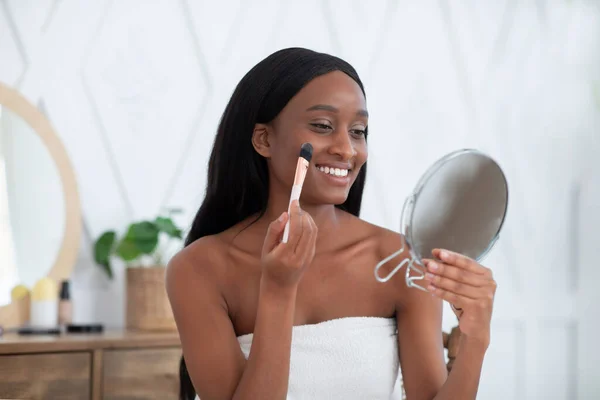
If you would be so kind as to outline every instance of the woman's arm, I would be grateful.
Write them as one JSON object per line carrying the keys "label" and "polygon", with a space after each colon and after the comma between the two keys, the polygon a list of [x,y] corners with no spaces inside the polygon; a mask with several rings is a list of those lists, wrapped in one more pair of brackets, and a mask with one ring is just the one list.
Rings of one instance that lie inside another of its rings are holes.
{"label": "woman's arm", "polygon": [[493,278],[491,270],[479,264],[475,261],[465,256],[445,250],[435,249],[432,253],[436,260],[424,260],[427,268],[426,280],[429,292],[438,299],[446,300],[455,307],[455,312],[459,319],[459,327],[461,331],[461,340],[458,353],[451,372],[446,382],[435,398],[439,400],[460,398],[465,399],[476,399],[484,357],[490,342],[491,319],[497,284]]}
{"label": "woman's arm", "polygon": [[267,280],[262,279],[261,283],[256,321],[252,346],[246,366],[233,399],[237,400],[248,399],[283,399],[287,398],[290,364],[291,344],[296,298],[296,288],[280,288],[269,284]]}
{"label": "woman's arm", "polygon": [[188,372],[198,396],[203,400],[283,399],[287,398],[292,332],[295,309],[297,285],[302,271],[312,260],[316,235],[316,227],[308,214],[303,215],[298,208],[292,214],[289,243],[280,245],[278,239],[285,225],[286,217],[272,223],[267,234],[263,251],[262,272],[252,346],[247,362],[242,352],[229,316],[226,302],[220,289],[219,268],[225,265],[218,245],[213,237],[203,237],[173,258],[168,266],[166,287],[178,329]]}
{"label": "woman's arm", "polygon": [[[401,294],[396,307],[396,316],[398,328],[398,347],[404,390],[409,400],[431,400],[439,393],[448,377],[444,355],[442,331],[442,302],[419,289],[407,288],[404,282],[404,274],[398,273],[393,280],[395,285],[404,287],[398,289]],[[453,399],[466,399],[466,397],[457,396]]]}
{"label": "woman's arm", "polygon": [[198,240],[193,246],[193,252],[202,254],[192,254],[190,248],[185,249],[171,260],[167,268],[166,277],[166,288],[177,326],[188,372],[197,393],[203,400],[220,399],[231,399],[237,386],[238,381],[244,370],[246,361],[237,341],[235,332],[228,315],[226,304],[221,294],[216,273],[212,270],[220,262],[207,250],[218,245],[213,239],[208,237]]}
{"label": "woman's arm", "polygon": [[437,298],[420,290],[411,288],[407,290],[407,295],[397,313],[399,349],[400,360],[405,391],[408,400],[476,399],[484,356],[488,345],[479,340],[469,338],[466,334],[461,334],[459,349],[451,373],[447,374],[442,337],[442,302]]}
{"label": "woman's arm", "polygon": [[[453,255],[438,266],[423,284],[433,283],[429,293],[413,288],[407,288],[404,279],[404,274],[400,274],[390,281],[397,289],[398,296],[396,310],[398,329],[399,353],[405,391],[408,400],[476,399],[485,352],[489,343],[489,331],[491,315],[491,303],[495,289],[495,285],[489,276],[484,275],[490,271],[459,255]],[[461,335],[459,351],[450,374],[447,374],[442,335],[442,299],[452,300],[453,304],[463,308],[460,325]],[[403,245],[401,237],[396,234],[393,238],[387,237],[388,248],[384,254],[392,253]],[[440,254],[436,249],[435,256],[439,258]]]}
{"label": "woman's arm", "polygon": [[167,275],[167,289],[177,325],[188,372],[198,396],[203,400],[257,399],[284,399],[287,392],[292,327],[295,305],[295,293],[291,290],[287,291],[261,284],[253,343],[248,361],[245,358],[238,341],[223,298],[214,279],[205,271],[211,268],[198,259],[195,266],[187,264],[184,258],[174,258],[169,265]]}
{"label": "woman's arm", "polygon": [[455,360],[447,380],[440,390],[434,398],[435,400],[452,399],[475,399],[478,391],[483,361],[487,346],[476,340],[471,339],[461,334],[459,352]]}

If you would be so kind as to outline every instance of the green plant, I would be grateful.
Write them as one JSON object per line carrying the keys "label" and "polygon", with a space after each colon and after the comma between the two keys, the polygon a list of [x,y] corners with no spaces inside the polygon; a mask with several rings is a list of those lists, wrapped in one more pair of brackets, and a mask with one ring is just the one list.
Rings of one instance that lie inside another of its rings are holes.
{"label": "green plant", "polygon": [[[94,258],[96,263],[101,266],[109,278],[113,279],[113,271],[110,258],[117,257],[122,259],[127,267],[144,265],[143,258],[150,259],[152,265],[165,265],[165,254],[174,239],[182,239],[182,230],[172,221],[172,215],[182,211],[178,209],[167,209],[167,216],[160,215],[153,220],[145,220],[131,223],[122,237],[118,240],[116,231],[110,230],[101,234],[94,244]],[[161,237],[166,237],[165,243],[161,243]]]}

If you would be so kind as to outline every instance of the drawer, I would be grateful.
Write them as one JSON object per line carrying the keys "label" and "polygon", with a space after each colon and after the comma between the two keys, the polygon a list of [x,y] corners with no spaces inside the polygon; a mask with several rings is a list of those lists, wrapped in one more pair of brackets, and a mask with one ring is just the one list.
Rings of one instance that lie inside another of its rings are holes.
{"label": "drawer", "polygon": [[58,353],[19,355],[0,355],[0,399],[57,399],[71,399],[76,400],[89,399],[91,392],[91,352],[78,352],[74,353]]}
{"label": "drawer", "polygon": [[177,400],[179,392],[179,361],[182,353],[179,347],[172,348],[136,349],[105,350],[103,357],[103,374],[102,383],[103,400],[131,400],[138,399],[151,400],[155,399],[159,400]]}

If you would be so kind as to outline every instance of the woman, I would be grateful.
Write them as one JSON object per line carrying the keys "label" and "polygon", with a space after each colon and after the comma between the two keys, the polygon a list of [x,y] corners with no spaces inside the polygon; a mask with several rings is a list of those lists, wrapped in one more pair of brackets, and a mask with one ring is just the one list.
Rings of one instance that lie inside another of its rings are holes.
{"label": "woman", "polygon": [[[432,260],[426,260],[430,293],[407,288],[400,275],[383,285],[373,278],[373,266],[403,245],[401,235],[358,219],[366,174],[368,118],[364,88],[354,68],[339,58],[297,47],[275,52],[255,66],[238,84],[222,117],[209,163],[206,196],[195,218],[184,249],[171,260],[167,274],[167,289],[180,335],[185,360],[181,372],[184,398],[194,398],[194,388],[201,400],[246,399],[391,398],[400,363],[403,386],[408,399],[475,399],[483,360],[490,338],[490,323],[495,286],[490,270],[460,255],[435,249]],[[452,372],[447,376],[441,336],[442,298],[452,303],[459,314],[462,339]],[[314,150],[300,200],[286,212],[301,144],[311,142]],[[291,223],[288,243],[279,242],[287,220]]]}

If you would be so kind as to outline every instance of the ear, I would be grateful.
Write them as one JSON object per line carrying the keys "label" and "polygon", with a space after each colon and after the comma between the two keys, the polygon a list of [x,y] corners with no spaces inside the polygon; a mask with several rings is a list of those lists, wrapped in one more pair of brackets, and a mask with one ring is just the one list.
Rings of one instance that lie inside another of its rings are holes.
{"label": "ear", "polygon": [[270,138],[270,128],[265,124],[256,124],[253,132],[252,139],[252,143],[255,150],[261,155],[266,158],[270,158],[271,154],[271,148],[269,140]]}

